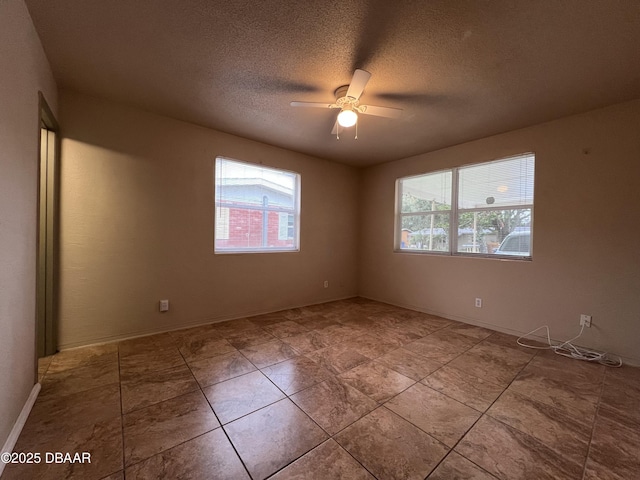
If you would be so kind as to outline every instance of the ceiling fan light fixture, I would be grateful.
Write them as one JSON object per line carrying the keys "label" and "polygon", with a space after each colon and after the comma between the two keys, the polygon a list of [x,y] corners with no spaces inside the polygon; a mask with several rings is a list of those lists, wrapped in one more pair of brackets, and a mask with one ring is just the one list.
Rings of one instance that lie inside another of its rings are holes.
{"label": "ceiling fan light fixture", "polygon": [[343,109],[338,115],[337,120],[339,125],[346,128],[353,126],[357,121],[357,115],[355,111],[351,109]]}
{"label": "ceiling fan light fixture", "polygon": [[391,118],[398,118],[402,111],[401,109],[379,106],[365,105],[360,103],[360,98],[371,76],[369,72],[357,68],[354,73],[350,84],[341,86],[334,91],[335,103],[307,102],[302,102],[294,101],[289,104],[294,107],[310,107],[336,109],[340,110],[335,123],[331,132],[338,137],[340,128],[347,128],[355,125],[356,134],[354,138],[357,138],[358,121],[358,114]]}

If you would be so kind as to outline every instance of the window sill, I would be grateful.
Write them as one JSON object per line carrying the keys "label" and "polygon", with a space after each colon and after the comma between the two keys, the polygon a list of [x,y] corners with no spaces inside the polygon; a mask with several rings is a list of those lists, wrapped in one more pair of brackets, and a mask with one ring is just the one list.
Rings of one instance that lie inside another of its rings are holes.
{"label": "window sill", "polygon": [[502,255],[476,253],[456,252],[454,253],[450,252],[428,251],[404,249],[394,249],[394,253],[403,254],[428,255],[435,256],[448,257],[474,258],[500,260],[517,261],[532,261],[532,256]]}

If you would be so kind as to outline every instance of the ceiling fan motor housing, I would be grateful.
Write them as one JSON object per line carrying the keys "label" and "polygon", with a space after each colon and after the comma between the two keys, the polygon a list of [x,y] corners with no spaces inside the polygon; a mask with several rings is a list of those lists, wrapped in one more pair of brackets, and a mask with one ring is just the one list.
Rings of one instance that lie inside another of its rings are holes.
{"label": "ceiling fan motor housing", "polygon": [[340,86],[335,92],[336,102],[334,108],[339,108],[343,110],[353,110],[357,112],[361,111],[358,109],[359,101],[352,97],[347,97],[346,95],[350,85]]}
{"label": "ceiling fan motor housing", "polygon": [[346,128],[357,124],[358,114],[364,114],[382,117],[394,118],[398,118],[403,110],[388,107],[365,105],[360,105],[360,98],[371,76],[370,72],[360,69],[356,69],[352,77],[350,85],[344,85],[336,89],[334,93],[335,97],[335,103],[328,104],[319,102],[291,102],[291,106],[296,107],[310,107],[336,109],[340,109],[332,134],[337,134],[337,129],[339,125]]}

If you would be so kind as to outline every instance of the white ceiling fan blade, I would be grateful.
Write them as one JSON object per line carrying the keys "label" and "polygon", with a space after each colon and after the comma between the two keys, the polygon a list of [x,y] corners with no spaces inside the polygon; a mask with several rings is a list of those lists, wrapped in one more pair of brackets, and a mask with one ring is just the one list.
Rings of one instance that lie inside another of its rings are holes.
{"label": "white ceiling fan blade", "polygon": [[360,105],[359,108],[363,114],[370,115],[385,117],[390,118],[399,118],[402,113],[402,109],[399,109],[387,107],[376,106]]}
{"label": "white ceiling fan blade", "polygon": [[346,94],[347,97],[351,97],[356,99],[359,99],[363,91],[371,76],[369,72],[360,69],[356,69],[354,73],[350,84]]}
{"label": "white ceiling fan blade", "polygon": [[332,104],[315,102],[295,102],[295,101],[290,103],[291,106],[296,107],[307,107],[326,108],[332,108]]}

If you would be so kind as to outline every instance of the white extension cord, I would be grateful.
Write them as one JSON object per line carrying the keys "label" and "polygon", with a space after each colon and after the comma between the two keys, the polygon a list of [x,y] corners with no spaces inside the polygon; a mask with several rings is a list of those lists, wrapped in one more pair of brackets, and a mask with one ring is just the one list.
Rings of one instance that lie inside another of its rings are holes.
{"label": "white extension cord", "polygon": [[[549,349],[560,355],[567,357],[586,361],[599,363],[606,366],[613,367],[618,367],[622,366],[622,359],[604,352],[600,352],[576,346],[571,343],[580,337],[584,330],[584,323],[579,333],[576,337],[561,343],[553,344],[550,337],[550,331],[548,326],[541,326],[517,339],[518,345],[528,348],[537,349]],[[526,344],[520,341],[542,329],[546,329],[546,333],[548,346],[539,346]]]}

